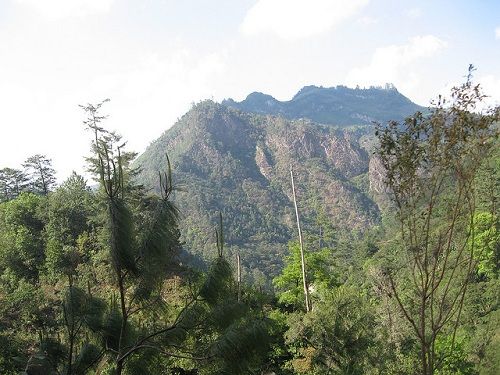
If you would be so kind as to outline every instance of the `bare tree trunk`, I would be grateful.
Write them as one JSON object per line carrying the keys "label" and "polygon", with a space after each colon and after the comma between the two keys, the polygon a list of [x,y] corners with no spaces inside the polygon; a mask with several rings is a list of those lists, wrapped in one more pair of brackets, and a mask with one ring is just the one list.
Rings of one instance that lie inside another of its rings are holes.
{"label": "bare tree trunk", "polygon": [[[74,311],[71,311],[71,325],[68,319],[68,313],[63,304],[63,312],[65,321],[68,327],[68,336],[69,344],[68,361],[67,374],[70,375],[72,374],[72,366],[74,346],[75,334],[74,329],[75,331],[74,322]],[[69,274],[68,278],[69,282],[69,288],[70,302],[71,310],[73,310],[73,286],[72,278]]]}
{"label": "bare tree trunk", "polygon": [[322,241],[323,235],[322,226],[320,226],[319,229],[319,250],[323,249],[322,248]]}
{"label": "bare tree trunk", "polygon": [[237,254],[237,278],[238,296],[238,302],[242,301],[241,300],[241,261],[239,251]]}
{"label": "bare tree trunk", "polygon": [[118,346],[118,351],[116,363],[116,375],[120,375],[122,374],[125,358],[123,358],[123,351],[124,342],[127,326],[128,316],[128,312],[126,307],[125,296],[125,288],[122,271],[121,270],[117,270],[118,283],[120,295],[120,304],[122,316],[122,320],[121,325]]}
{"label": "bare tree trunk", "polygon": [[290,171],[292,187],[293,198],[296,216],[297,225],[298,229],[300,246],[301,260],[302,275],[304,292],[306,309],[306,313],[310,311],[309,293],[308,286],[306,276],[306,269],[304,253],[303,238],[300,223],[299,213],[297,204],[295,188],[293,170],[290,166]]}

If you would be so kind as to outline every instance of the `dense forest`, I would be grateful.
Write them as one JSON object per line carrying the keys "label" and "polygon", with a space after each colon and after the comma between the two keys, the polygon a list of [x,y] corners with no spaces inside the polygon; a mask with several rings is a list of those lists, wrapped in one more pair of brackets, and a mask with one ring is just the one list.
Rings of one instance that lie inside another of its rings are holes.
{"label": "dense forest", "polygon": [[[165,153],[154,164],[158,170],[145,172],[119,135],[106,129],[105,102],[81,106],[92,147],[86,162],[94,183],[75,173],[57,187],[51,160],[42,154],[29,157],[21,170],[6,167],[0,170],[0,374],[349,374],[498,374],[500,370],[500,237],[498,211],[500,188],[499,107],[484,109],[481,105],[485,96],[469,75],[467,82],[453,89],[449,99],[439,98],[428,111],[418,112],[404,120],[378,124],[371,139],[365,126],[342,129],[312,125],[269,116],[264,134],[243,125],[262,120],[249,114],[245,122],[213,104],[206,106],[250,136],[212,155],[213,159],[189,165],[200,169],[197,179],[176,173],[176,168],[187,168],[187,154]],[[291,154],[269,153],[263,145],[268,141],[300,134],[312,145],[294,165],[303,236],[296,233],[288,162]],[[328,164],[340,159],[321,159],[312,146],[329,141],[361,165],[355,174],[340,161],[332,173]],[[265,182],[266,168],[256,169],[238,182],[242,172],[237,160],[274,160],[279,172]],[[213,192],[204,184],[216,174],[225,181],[207,206],[189,191],[203,188],[207,196]],[[185,210],[208,208],[234,206],[231,212],[208,213],[197,222],[183,211],[182,198],[191,199]],[[375,197],[366,188],[373,163],[383,175]],[[342,200],[328,200],[332,189],[342,190]],[[255,208],[259,215],[246,217],[243,203]],[[240,139],[232,127],[225,135],[232,139]],[[371,143],[363,149],[353,135]],[[252,231],[247,237],[231,231]],[[259,261],[280,258],[262,266]],[[230,159],[232,154],[240,153],[241,159]],[[194,133],[182,146],[197,138]],[[264,270],[252,275],[252,267]],[[288,241],[285,251],[277,246]],[[230,196],[231,189],[242,195]],[[313,185],[300,185],[306,179]]]}

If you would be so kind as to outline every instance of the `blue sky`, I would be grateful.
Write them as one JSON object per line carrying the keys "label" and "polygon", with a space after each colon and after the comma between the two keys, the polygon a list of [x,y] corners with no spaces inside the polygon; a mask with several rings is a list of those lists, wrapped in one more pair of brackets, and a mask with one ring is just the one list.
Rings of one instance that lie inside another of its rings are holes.
{"label": "blue sky", "polygon": [[23,160],[35,153],[42,153],[52,158],[60,180],[66,178],[73,169],[82,172],[84,167],[83,157],[88,154],[90,137],[81,124],[83,117],[78,105],[112,98],[104,108],[110,116],[106,126],[119,132],[128,140],[131,149],[140,152],[190,108],[191,103],[208,98],[219,101],[228,97],[240,100],[253,90],[268,93],[283,101],[289,99],[304,85],[334,86],[339,84],[368,86],[391,82],[406,96],[422,105],[462,80],[469,63],[477,67],[476,77],[483,85],[492,103],[500,103],[500,0],[461,1],[315,0],[223,0],[217,1],[125,0],[0,0],[0,110],[2,114],[2,131],[0,139],[0,168],[6,166],[18,167]]}

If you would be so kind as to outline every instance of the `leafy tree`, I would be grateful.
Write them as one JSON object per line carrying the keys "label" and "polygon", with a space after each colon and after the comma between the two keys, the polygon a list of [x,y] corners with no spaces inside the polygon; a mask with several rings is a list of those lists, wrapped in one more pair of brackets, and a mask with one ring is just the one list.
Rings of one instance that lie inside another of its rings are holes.
{"label": "leafy tree", "polygon": [[500,234],[498,229],[499,223],[498,218],[490,213],[484,212],[479,212],[474,215],[473,223],[476,233],[473,245],[472,243],[468,246],[473,246],[476,250],[475,257],[478,263],[477,265],[478,275],[491,279],[499,276],[498,275],[500,264]]}
{"label": "leafy tree", "polygon": [[40,334],[38,346],[27,362],[25,370],[27,374],[51,374],[84,375],[94,368],[102,357],[104,352],[100,349],[99,341],[94,334],[101,329],[104,309],[104,303],[99,299],[70,284],[66,291],[61,305],[62,311],[62,323],[56,335],[52,335],[46,331]]}
{"label": "leafy tree", "polygon": [[373,342],[373,332],[374,317],[367,300],[356,290],[352,287],[346,286],[341,286],[332,290],[325,289],[321,290],[314,309],[303,316],[292,314],[289,319],[290,328],[285,335],[287,342],[291,343],[298,342],[303,342],[304,346],[299,352],[299,356],[291,362],[298,373],[310,373],[314,370],[318,373],[341,374],[365,374],[369,363],[368,351]]}
{"label": "leafy tree", "polygon": [[441,98],[428,116],[418,113],[403,124],[392,122],[386,128],[378,128],[379,154],[386,173],[386,182],[395,200],[400,228],[400,238],[393,241],[396,251],[393,265],[385,269],[388,285],[388,291],[396,300],[400,309],[407,321],[411,325],[420,345],[421,374],[426,375],[433,374],[444,362],[436,354],[436,342],[443,335],[451,334],[452,347],[459,324],[468,285],[475,270],[477,230],[474,220],[476,195],[474,188],[474,182],[477,170],[492,144],[495,132],[492,126],[500,117],[500,108],[495,108],[481,114],[475,113],[476,106],[484,97],[478,86],[471,82],[472,67],[466,83],[452,91],[452,100],[449,104]]}
{"label": "leafy tree", "polygon": [[56,190],[48,197],[48,220],[45,230],[47,240],[46,251],[46,261],[45,266],[50,277],[67,276],[74,273],[78,264],[89,258],[91,249],[96,249],[98,220],[97,202],[83,177],[74,173]]}
{"label": "leafy tree", "polygon": [[9,200],[13,199],[18,196],[21,192],[26,190],[27,184],[28,179],[24,172],[16,169],[8,168],[4,168],[0,170],[0,202]]}
{"label": "leafy tree", "polygon": [[[273,283],[277,290],[278,294],[278,302],[297,310],[303,303],[302,277],[300,248],[297,242],[291,242],[289,245],[290,254],[285,259],[285,265],[280,275],[273,279]],[[308,269],[308,283],[311,289],[317,290],[322,287],[332,287],[336,282],[334,273],[332,273],[331,258],[331,250],[325,248],[318,251],[305,252],[305,258]]]}
{"label": "leafy tree", "polygon": [[44,261],[44,241],[43,237],[44,223],[44,216],[42,209],[44,202],[43,198],[34,195],[30,193],[23,193],[17,199],[3,203],[0,207],[0,247],[2,250],[0,254],[0,270],[4,271],[7,269],[11,272],[18,278],[24,278],[27,280],[37,280]]}
{"label": "leafy tree", "polygon": [[32,186],[33,192],[40,194],[47,195],[52,189],[56,182],[55,175],[55,171],[52,167],[51,159],[48,159],[45,155],[37,154],[30,157],[24,162],[23,166],[27,171]]}
{"label": "leafy tree", "polygon": [[163,333],[161,329],[133,343],[134,335],[131,318],[147,306],[150,307],[161,304],[159,294],[161,285],[166,276],[175,255],[179,248],[177,224],[178,211],[169,199],[173,189],[170,170],[159,178],[162,189],[162,196],[156,207],[150,228],[142,238],[136,238],[135,233],[129,193],[133,188],[128,167],[130,153],[121,155],[124,144],[117,145],[121,138],[101,128],[99,124],[104,117],[98,115],[98,110],[104,102],[95,106],[90,104],[83,108],[88,117],[85,123],[94,133],[92,169],[98,173],[103,199],[107,212],[106,216],[107,238],[109,252],[116,290],[119,296],[117,306],[110,312],[117,317],[109,321],[106,347],[114,354],[115,370],[117,374],[121,374],[128,358],[148,342],[148,338],[152,338]]}

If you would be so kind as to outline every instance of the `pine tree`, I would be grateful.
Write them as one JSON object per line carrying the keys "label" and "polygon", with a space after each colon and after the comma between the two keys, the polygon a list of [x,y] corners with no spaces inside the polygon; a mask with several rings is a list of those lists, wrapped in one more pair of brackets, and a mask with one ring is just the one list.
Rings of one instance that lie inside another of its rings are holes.
{"label": "pine tree", "polygon": [[23,171],[11,168],[4,168],[0,170],[0,202],[10,200],[15,198],[23,191],[27,189],[28,182],[28,178]]}
{"label": "pine tree", "polygon": [[37,154],[30,157],[24,162],[23,166],[26,170],[29,177],[33,192],[38,194],[47,195],[51,191],[55,184],[56,180],[55,175],[55,171],[52,167],[52,161],[45,156],[46,155]]}

